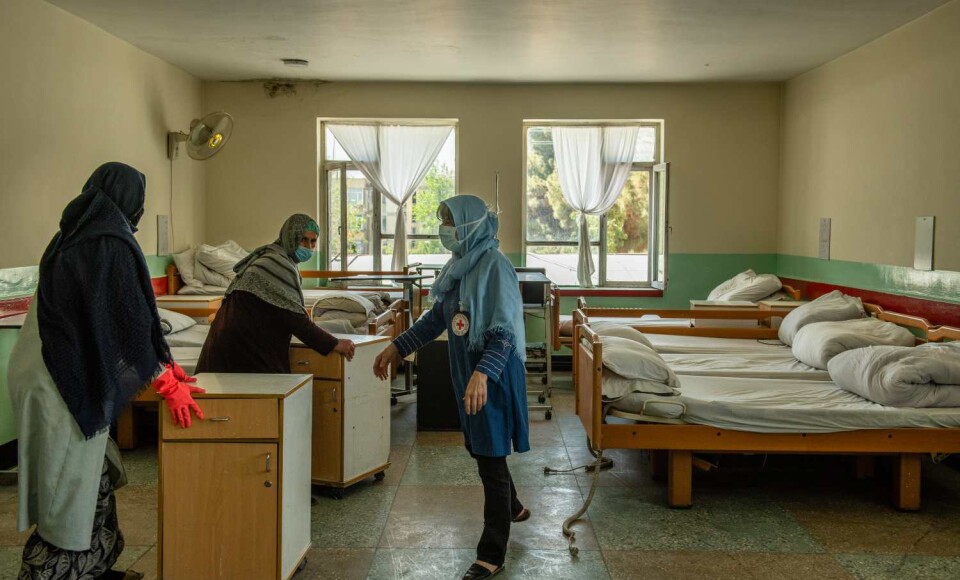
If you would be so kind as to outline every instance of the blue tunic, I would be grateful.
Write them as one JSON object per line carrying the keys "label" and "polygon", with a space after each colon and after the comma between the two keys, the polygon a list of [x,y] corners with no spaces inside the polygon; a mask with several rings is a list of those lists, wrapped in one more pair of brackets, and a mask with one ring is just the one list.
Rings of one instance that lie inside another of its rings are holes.
{"label": "blue tunic", "polygon": [[[468,352],[468,335],[458,336],[453,332],[452,319],[460,309],[455,297],[459,296],[459,282],[445,301],[440,301],[407,331],[398,337],[394,342],[401,356],[405,357],[438,337],[446,330],[448,338],[448,352],[453,384],[466,446],[473,454],[492,457],[503,457],[511,454],[511,447],[518,452],[529,451],[529,430],[527,412],[525,369],[509,336],[503,333],[495,333],[489,337],[483,352]],[[478,414],[466,416],[463,398],[471,375],[477,369],[488,376],[487,389],[487,401]]]}

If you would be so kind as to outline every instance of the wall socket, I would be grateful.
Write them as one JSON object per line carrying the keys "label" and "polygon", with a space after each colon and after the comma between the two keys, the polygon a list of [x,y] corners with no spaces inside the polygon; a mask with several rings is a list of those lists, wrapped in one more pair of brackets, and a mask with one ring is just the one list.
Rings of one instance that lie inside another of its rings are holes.
{"label": "wall socket", "polygon": [[170,255],[169,240],[169,215],[157,215],[157,255],[162,256]]}
{"label": "wall socket", "polygon": [[821,218],[819,224],[819,252],[818,254],[820,259],[829,260],[830,256],[831,228],[831,218]]}

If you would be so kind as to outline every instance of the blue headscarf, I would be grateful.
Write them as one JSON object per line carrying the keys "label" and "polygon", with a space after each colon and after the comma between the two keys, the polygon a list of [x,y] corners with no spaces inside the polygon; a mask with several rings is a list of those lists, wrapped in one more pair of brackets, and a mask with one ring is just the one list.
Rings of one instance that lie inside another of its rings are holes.
{"label": "blue headscarf", "polygon": [[511,337],[520,360],[525,360],[525,337],[522,300],[515,268],[499,250],[499,242],[496,238],[499,227],[499,219],[480,198],[469,195],[459,195],[440,203],[449,211],[457,230],[460,247],[441,271],[431,289],[431,296],[438,301],[446,300],[456,283],[460,281],[459,302],[469,315],[470,321],[468,348],[472,351],[483,351],[489,336],[495,331],[504,331]]}

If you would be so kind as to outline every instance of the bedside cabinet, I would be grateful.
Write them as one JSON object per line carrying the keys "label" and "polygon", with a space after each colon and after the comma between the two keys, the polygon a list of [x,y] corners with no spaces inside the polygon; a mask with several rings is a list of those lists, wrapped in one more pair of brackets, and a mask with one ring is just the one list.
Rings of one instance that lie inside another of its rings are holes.
{"label": "bedside cabinet", "polygon": [[357,347],[352,362],[335,353],[325,356],[295,341],[290,348],[291,369],[296,373],[310,373],[313,377],[313,413],[311,479],[316,484],[342,489],[371,476],[381,479],[389,466],[390,440],[390,382],[376,378],[373,373],[373,360],[390,343],[387,337],[360,335],[335,335],[340,339],[351,339]]}
{"label": "bedside cabinet", "polygon": [[310,436],[313,389],[310,375],[273,375],[206,373],[198,375],[196,384],[207,391],[194,396],[207,418],[201,422],[194,417],[192,428],[180,429],[165,409],[160,414],[158,564],[159,577],[170,579],[290,579],[298,570],[310,545]]}

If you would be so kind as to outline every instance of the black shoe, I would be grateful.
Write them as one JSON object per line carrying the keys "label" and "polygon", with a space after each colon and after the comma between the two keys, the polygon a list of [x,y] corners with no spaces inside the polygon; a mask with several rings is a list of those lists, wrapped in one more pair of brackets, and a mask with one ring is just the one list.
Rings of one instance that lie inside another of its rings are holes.
{"label": "black shoe", "polygon": [[500,573],[505,567],[502,565],[492,572],[485,567],[478,564],[474,563],[467,571],[462,578],[462,580],[484,580],[492,577]]}
{"label": "black shoe", "polygon": [[529,519],[531,515],[530,510],[526,508],[522,508],[521,510],[512,520],[513,523],[518,523],[523,522]]}

